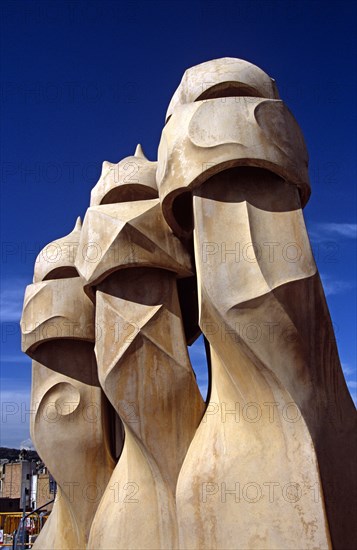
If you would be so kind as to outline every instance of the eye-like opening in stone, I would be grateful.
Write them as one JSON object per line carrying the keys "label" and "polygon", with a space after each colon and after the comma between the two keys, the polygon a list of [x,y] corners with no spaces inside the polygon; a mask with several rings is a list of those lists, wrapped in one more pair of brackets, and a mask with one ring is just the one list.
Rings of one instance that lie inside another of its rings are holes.
{"label": "eye-like opening in stone", "polygon": [[175,198],[172,207],[174,217],[179,225],[179,226],[183,228],[185,232],[189,232],[193,230],[193,222],[192,199],[192,195],[190,191],[182,193]]}
{"label": "eye-like opening in stone", "polygon": [[48,280],[63,279],[79,277],[79,274],[76,268],[72,266],[63,266],[55,268],[48,273],[46,275],[43,279],[43,281]]}
{"label": "eye-like opening in stone", "polygon": [[130,184],[116,187],[112,189],[104,196],[100,202],[101,205],[108,204],[112,204],[124,202],[129,202],[143,200],[148,200],[159,197],[156,190],[147,186],[133,183],[134,184]]}
{"label": "eye-like opening in stone", "polygon": [[210,99],[222,98],[231,97],[264,97],[257,89],[253,87],[242,83],[231,81],[226,82],[221,82],[211,87],[209,87],[194,101],[200,101]]}

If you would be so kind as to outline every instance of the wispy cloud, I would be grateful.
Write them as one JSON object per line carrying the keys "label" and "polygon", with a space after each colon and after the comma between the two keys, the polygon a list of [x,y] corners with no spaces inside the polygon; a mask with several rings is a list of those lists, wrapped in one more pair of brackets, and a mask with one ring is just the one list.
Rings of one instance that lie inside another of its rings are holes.
{"label": "wispy cloud", "polygon": [[35,450],[35,448],[31,439],[32,438],[28,438],[26,439],[20,443],[20,449],[33,450]]}
{"label": "wispy cloud", "polygon": [[357,239],[357,224],[351,223],[319,222],[313,222],[309,228],[309,234],[312,239],[317,239],[321,240],[341,237],[342,238],[353,239]]}
{"label": "wispy cloud", "polygon": [[349,223],[322,223],[318,225],[320,225],[320,229],[324,232],[337,235],[341,235],[343,237],[355,239],[357,238],[357,224]]}
{"label": "wispy cloud", "polygon": [[0,400],[2,404],[10,402],[16,404],[16,410],[22,406],[28,405],[30,401],[30,397],[31,387],[27,386],[20,389],[16,388],[12,389],[0,389]]}
{"label": "wispy cloud", "polygon": [[206,399],[208,386],[208,377],[207,364],[206,353],[203,338],[204,337],[200,336],[193,345],[188,348],[190,358],[192,366],[195,372],[198,386],[203,399]]}
{"label": "wispy cloud", "polygon": [[320,273],[321,278],[323,285],[324,291],[326,296],[336,295],[348,292],[352,290],[356,287],[356,283],[353,281],[347,281],[343,280],[335,279],[331,276],[326,274]]}
{"label": "wispy cloud", "polygon": [[10,280],[2,280],[1,283],[0,306],[1,322],[12,321],[19,321],[21,317],[25,288],[29,281],[26,279],[15,278]]}
{"label": "wispy cloud", "polygon": [[18,354],[14,353],[13,355],[8,354],[6,355],[2,355],[1,353],[0,360],[2,364],[13,363],[18,363],[16,364],[25,363],[27,364],[31,362],[31,359],[25,354]]}
{"label": "wispy cloud", "polygon": [[202,357],[206,357],[206,353],[205,348],[203,335],[201,334],[197,340],[190,346],[188,348],[190,354],[194,353],[198,356]]}
{"label": "wispy cloud", "polygon": [[20,443],[30,438],[29,430],[31,410],[30,405],[30,389],[15,389],[13,390],[5,390],[0,391],[1,412],[0,425],[0,445],[9,447],[20,448]]}
{"label": "wispy cloud", "polygon": [[342,367],[345,377],[349,377],[352,375],[356,376],[357,378],[357,370],[356,368],[352,368],[349,364],[345,363],[342,363]]}

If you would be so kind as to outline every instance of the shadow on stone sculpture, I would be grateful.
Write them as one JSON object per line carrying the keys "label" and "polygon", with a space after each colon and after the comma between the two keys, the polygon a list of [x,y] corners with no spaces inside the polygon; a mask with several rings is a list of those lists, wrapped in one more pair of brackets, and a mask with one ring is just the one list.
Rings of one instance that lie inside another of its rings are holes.
{"label": "shadow on stone sculpture", "polygon": [[[34,283],[27,288],[22,318],[23,350],[33,358],[31,434],[37,449],[60,487],[51,516],[35,545],[35,549],[163,549],[257,549],[351,549],[357,547],[356,528],[352,513],[356,500],[356,413],[342,373],[330,316],[301,211],[309,199],[308,158],[303,136],[292,114],[280,99],[275,82],[259,68],[237,58],[212,60],[187,70],[169,105],[156,162],[148,161],[139,145],[134,155],[114,164],[105,162],[83,222],[69,235],[45,247],[35,265]],[[205,404],[200,394],[186,348],[202,333],[205,338],[211,387]]]}

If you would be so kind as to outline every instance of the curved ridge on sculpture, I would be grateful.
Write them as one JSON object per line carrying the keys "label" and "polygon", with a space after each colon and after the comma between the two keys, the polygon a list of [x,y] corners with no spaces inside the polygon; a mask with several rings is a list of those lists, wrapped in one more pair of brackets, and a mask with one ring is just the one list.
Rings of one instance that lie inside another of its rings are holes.
{"label": "curved ridge on sculpture", "polygon": [[[32,359],[32,387],[31,404],[35,412],[31,419],[31,437],[38,452],[56,480],[58,488],[56,499],[50,517],[36,542],[36,548],[46,550],[50,548],[61,550],[81,549],[86,547],[90,528],[101,495],[106,487],[114,467],[109,432],[110,413],[107,401],[99,385],[94,354],[94,306],[83,291],[83,282],[74,266],[73,248],[69,253],[69,246],[77,244],[81,228],[78,219],[74,231],[68,236],[55,242],[58,250],[63,251],[63,257],[53,262],[46,246],[44,255],[42,250],[35,271],[35,280],[39,281],[27,287],[21,323],[22,333],[22,348]],[[92,498],[93,484],[97,494]],[[57,459],[60,448],[61,460]]]}
{"label": "curved ridge on sculpture", "polygon": [[[177,547],[178,537],[174,494],[177,478],[188,447],[203,413],[203,404],[188,357],[176,287],[176,276],[192,275],[190,255],[170,230],[162,216],[159,199],[141,200],[141,190],[133,185],[134,202],[121,202],[90,207],[85,217],[78,256],[78,269],[86,278],[86,290],[96,301],[96,325],[102,327],[102,338],[97,340],[95,346],[100,384],[123,422],[125,436],[124,448],[110,481],[110,486],[138,488],[140,495],[133,517],[130,498],[119,499],[116,509],[112,511],[112,491],[108,490],[104,495],[91,529],[89,548],[156,548]],[[81,251],[92,234],[98,235],[103,247],[99,260],[88,268],[84,261]],[[102,530],[103,516],[107,518],[107,531]],[[108,216],[112,223],[108,232]],[[143,526],[137,531],[137,521]]]}
{"label": "curved ridge on sculpture", "polygon": [[[49,244],[36,261],[34,282],[26,291],[22,320],[23,350],[33,358],[32,403],[39,402],[31,426],[32,440],[60,486],[60,496],[35,548],[126,550],[148,549],[217,550],[326,549],[343,550],[357,546],[355,525],[350,525],[349,512],[357,498],[353,459],[357,450],[355,409],[344,380],[326,301],[301,211],[309,199],[308,155],[301,129],[279,96],[275,81],[261,69],[243,60],[228,57],[205,62],[186,71],[170,103],[158,150],[158,162],[149,161],[139,144],[134,154],[114,164],[105,161],[83,221],[68,236]],[[187,352],[187,343],[196,339],[200,328],[207,343],[210,389],[204,406]],[[103,488],[100,500],[71,499],[65,480],[84,486],[91,478]],[[82,420],[84,408],[94,401],[99,411],[98,421],[89,427]],[[51,432],[43,418],[50,405],[60,412],[57,427]],[[64,458],[60,462],[52,450],[60,440]],[[58,534],[66,524],[68,533],[58,542]]]}
{"label": "curved ridge on sculpture", "polygon": [[[211,346],[212,390],[206,413],[186,456],[177,487],[181,548],[272,548],[296,548],[297,543],[305,548],[343,548],[353,545],[354,535],[346,517],[354,497],[344,498],[353,472],[351,448],[356,448],[355,411],[343,377],[324,294],[311,251],[301,210],[309,195],[306,146],[296,123],[280,101],[254,98],[209,99],[209,93],[205,101],[176,106],[164,130],[159,148],[157,180],[165,217],[176,234],[189,239],[193,229],[196,271],[198,282],[200,327]],[[242,412],[251,402],[262,411],[269,403],[283,411],[293,405],[299,419],[294,426],[283,418],[278,425],[262,419],[256,424],[242,421],[229,425],[221,420],[222,409]],[[260,489],[275,476],[281,497],[249,507],[252,501],[247,498],[237,506],[237,500],[227,504],[227,485],[237,497],[237,485],[254,482]],[[301,500],[288,504],[284,498],[284,477],[302,490]],[[188,209],[191,203],[193,212],[191,226],[180,223],[183,205]],[[203,503],[199,490],[200,482],[212,489]],[[255,340],[243,327],[262,330]],[[204,114],[192,127],[191,116],[201,110]],[[250,145],[245,136],[252,137],[251,124],[259,126]],[[227,144],[221,146],[225,127],[231,135]],[[217,457],[210,464],[200,458],[206,454]],[[318,499],[308,499],[312,487],[317,488]],[[213,516],[216,522],[211,530],[204,527]],[[269,105],[268,116],[256,110]],[[335,477],[341,461],[346,469]],[[218,107],[224,117],[212,115]],[[196,135],[193,148],[189,143],[190,136]],[[280,329],[273,339],[270,328]],[[277,455],[271,458],[272,441]],[[176,202],[180,194],[186,197],[183,202]],[[212,410],[216,415],[208,427]],[[225,146],[224,156],[217,151]],[[305,304],[300,296],[309,297]],[[279,116],[273,116],[279,105]],[[259,440],[259,453],[254,449]],[[220,440],[220,452],[215,448]]]}
{"label": "curved ridge on sculpture", "polygon": [[92,190],[91,197],[90,206],[94,206],[121,202],[141,200],[156,198],[158,194],[155,177],[157,162],[152,162],[147,159],[140,144],[138,144],[135,151],[134,155],[123,159],[116,164],[104,160],[100,179]]}

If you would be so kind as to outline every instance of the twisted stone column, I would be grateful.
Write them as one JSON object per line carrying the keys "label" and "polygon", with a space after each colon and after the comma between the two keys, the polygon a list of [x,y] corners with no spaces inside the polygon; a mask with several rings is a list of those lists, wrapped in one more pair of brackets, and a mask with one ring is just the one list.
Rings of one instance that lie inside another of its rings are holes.
{"label": "twisted stone column", "polygon": [[[104,195],[99,204],[88,208],[77,256],[79,269],[87,281],[86,290],[91,295],[95,295],[96,307],[96,326],[101,328],[96,340],[96,352],[100,384],[123,422],[125,435],[124,447],[92,526],[89,548],[117,549],[138,548],[162,549],[178,547],[178,540],[175,499],[176,483],[183,460],[203,413],[203,402],[198,390],[188,356],[176,286],[176,276],[191,276],[191,258],[180,242],[171,232],[162,216],[159,199],[142,199],[143,174],[137,171],[139,179],[130,190],[131,202],[125,202],[128,190],[120,178],[113,177],[108,191],[108,177],[105,186],[99,182],[94,196]],[[102,252],[91,262],[85,262],[83,252],[94,234]],[[118,175],[124,165],[147,167],[146,177],[150,168],[149,162],[141,156],[124,159],[117,168]],[[115,203],[107,203],[108,192],[115,198]],[[147,187],[152,180],[155,184],[155,170],[151,180],[145,182]]]}
{"label": "twisted stone column", "polygon": [[[211,347],[211,393],[205,416],[190,447],[181,471],[177,491],[178,518],[181,548],[329,548],[340,548],[353,547],[354,536],[348,512],[355,497],[353,457],[356,448],[355,411],[343,377],[324,294],[311,251],[301,210],[310,194],[307,172],[307,156],[303,138],[293,117],[278,97],[276,88],[269,87],[256,68],[236,60],[225,59],[206,63],[187,71],[174,97],[159,148],[157,177],[164,215],[177,235],[189,240],[194,227],[194,245],[199,297],[200,326]],[[203,95],[197,83],[213,72],[217,81],[207,85]],[[186,213],[192,207],[192,223]]]}
{"label": "twisted stone column", "polygon": [[106,487],[114,467],[114,462],[111,455],[110,426],[111,417],[108,402],[99,385],[94,350],[94,309],[92,303],[83,291],[83,282],[74,267],[74,255],[80,232],[80,223],[70,235],[49,245],[40,253],[35,266],[34,284],[27,287],[21,324],[23,350],[33,358],[31,400],[33,412],[31,416],[31,436],[37,451],[57,482],[58,490],[51,514],[34,546],[39,549],[86,549],[91,524],[100,499]]}

